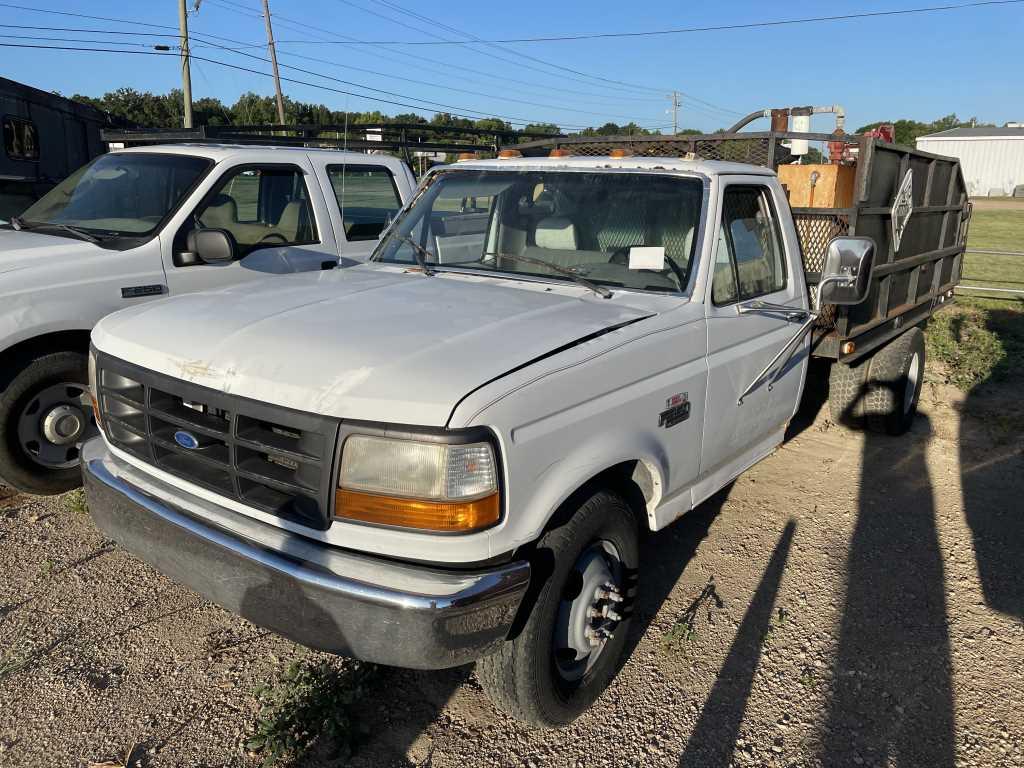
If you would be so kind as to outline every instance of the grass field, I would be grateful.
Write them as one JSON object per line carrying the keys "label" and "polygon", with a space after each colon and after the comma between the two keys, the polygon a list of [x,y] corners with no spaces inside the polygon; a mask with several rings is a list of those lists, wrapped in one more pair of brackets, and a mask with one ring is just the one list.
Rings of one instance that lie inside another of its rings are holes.
{"label": "grass field", "polygon": [[[960,292],[954,306],[936,313],[928,325],[927,336],[929,358],[942,362],[947,381],[967,391],[989,380],[1024,384],[1024,295],[990,293],[990,295]],[[969,236],[968,248],[1024,252],[1024,206],[999,210],[985,209],[974,211]],[[968,253],[965,259],[962,284],[1024,289],[1024,256],[1002,256]]]}
{"label": "grass field", "polygon": [[[969,247],[974,249],[1024,252],[1024,204],[1018,208],[1002,210],[975,210],[970,226]],[[993,285],[999,287],[1024,289],[1024,257],[968,253],[965,258],[963,276],[965,285]]]}

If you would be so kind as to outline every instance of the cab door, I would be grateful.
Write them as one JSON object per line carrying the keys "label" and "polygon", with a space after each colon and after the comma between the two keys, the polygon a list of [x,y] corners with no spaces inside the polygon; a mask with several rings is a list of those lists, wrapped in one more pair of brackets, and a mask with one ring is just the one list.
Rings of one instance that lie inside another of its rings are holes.
{"label": "cab door", "polygon": [[[337,263],[338,251],[327,207],[306,157],[297,157],[295,163],[258,163],[237,165],[226,170],[179,227],[162,241],[169,291],[174,294],[219,288],[272,275],[321,270],[325,262]],[[209,264],[195,258],[189,247],[189,232],[202,228],[222,229],[230,234],[237,247],[234,261]]]}
{"label": "cab door", "polygon": [[[777,212],[790,210],[780,191],[763,177],[726,177],[718,197],[718,231],[705,305],[707,318],[709,381],[700,475],[713,490],[767,453],[779,442],[800,398],[808,346],[804,341],[780,372],[775,368],[739,402],[741,395],[807,320],[807,298],[802,276],[794,267],[801,265],[795,231],[785,227]],[[758,302],[782,305],[793,310],[758,310]]]}

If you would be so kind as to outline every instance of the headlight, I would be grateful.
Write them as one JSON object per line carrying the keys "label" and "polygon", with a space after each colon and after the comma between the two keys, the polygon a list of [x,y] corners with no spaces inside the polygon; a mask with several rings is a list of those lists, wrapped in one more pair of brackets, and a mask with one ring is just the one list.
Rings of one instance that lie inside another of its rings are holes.
{"label": "headlight", "polygon": [[485,442],[452,445],[354,434],[343,445],[335,514],[338,519],[350,520],[440,532],[469,532],[488,527],[500,520],[500,503],[498,491],[496,462],[492,446]]}

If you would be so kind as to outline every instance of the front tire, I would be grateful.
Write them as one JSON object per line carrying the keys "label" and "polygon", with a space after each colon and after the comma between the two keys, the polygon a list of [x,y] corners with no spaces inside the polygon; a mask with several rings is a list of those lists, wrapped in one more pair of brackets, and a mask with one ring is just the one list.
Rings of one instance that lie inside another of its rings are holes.
{"label": "front tire", "polygon": [[617,674],[624,656],[639,563],[639,532],[635,515],[623,497],[608,491],[598,491],[582,502],[564,523],[547,531],[538,542],[535,561],[548,565],[547,575],[534,569],[544,579],[522,631],[494,654],[477,661],[477,677],[496,707],[537,728],[565,726],[589,708]]}
{"label": "front tire", "polygon": [[87,355],[78,352],[62,351],[42,355],[30,361],[15,374],[0,391],[0,478],[21,492],[38,495],[54,495],[71,490],[81,485],[77,444],[97,433],[88,390]]}

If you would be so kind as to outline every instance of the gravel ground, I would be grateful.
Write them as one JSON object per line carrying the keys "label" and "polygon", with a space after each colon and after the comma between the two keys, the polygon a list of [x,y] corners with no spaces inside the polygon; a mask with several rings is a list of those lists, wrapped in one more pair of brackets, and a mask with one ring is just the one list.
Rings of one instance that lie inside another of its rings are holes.
{"label": "gravel ground", "polygon": [[[350,762],[331,758],[331,744],[320,744],[296,765],[466,766],[1024,766],[1024,437],[1024,412],[1013,389],[967,397],[930,379],[914,430],[904,438],[869,437],[834,426],[820,413],[804,418],[787,444],[720,495],[645,544],[646,577],[628,663],[595,708],[564,731],[533,732],[494,712],[468,667],[435,674],[382,669],[364,685],[353,707],[366,736]],[[294,660],[325,661],[344,678],[353,663],[309,652],[242,621],[167,580],[102,538],[73,496],[43,501],[0,494],[0,766],[83,766],[112,759],[140,766],[255,766],[262,761],[242,746],[258,720],[257,687],[278,678]]]}

